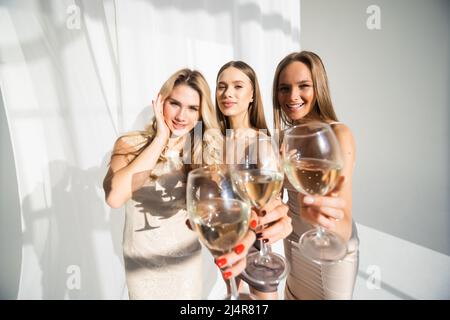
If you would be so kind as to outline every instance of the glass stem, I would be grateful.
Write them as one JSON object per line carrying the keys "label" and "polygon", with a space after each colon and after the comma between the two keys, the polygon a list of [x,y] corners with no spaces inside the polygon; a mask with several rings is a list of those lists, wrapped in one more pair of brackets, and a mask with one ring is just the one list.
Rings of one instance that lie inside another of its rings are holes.
{"label": "glass stem", "polygon": [[268,253],[268,250],[266,245],[262,239],[258,241],[260,241],[260,256],[262,257],[266,257]]}
{"label": "glass stem", "polygon": [[318,226],[317,229],[317,236],[316,234],[317,239],[321,239],[323,236],[323,235],[325,232],[322,226]]}
{"label": "glass stem", "polygon": [[231,295],[230,300],[239,300],[239,294],[237,289],[237,285],[234,277],[229,278],[230,284]]}
{"label": "glass stem", "polygon": [[269,254],[269,247],[262,241],[264,240],[259,240],[260,242],[260,247],[259,254],[257,262],[257,264],[262,265],[266,265],[271,262],[271,258]]}

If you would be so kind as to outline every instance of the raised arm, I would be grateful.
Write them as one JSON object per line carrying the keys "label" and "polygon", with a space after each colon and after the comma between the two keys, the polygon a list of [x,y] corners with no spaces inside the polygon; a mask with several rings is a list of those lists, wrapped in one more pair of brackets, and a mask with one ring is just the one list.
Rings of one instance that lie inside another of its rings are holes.
{"label": "raised arm", "polygon": [[162,100],[159,94],[157,98],[153,103],[153,107],[157,124],[157,133],[150,144],[141,151],[140,155],[130,158],[130,154],[136,151],[139,145],[129,144],[124,137],[118,139],[115,145],[109,169],[104,179],[103,185],[107,204],[114,208],[121,207],[127,200],[131,198],[132,192],[140,188],[143,184],[151,171],[155,166],[161,154],[168,142],[170,131],[164,121],[162,110]]}

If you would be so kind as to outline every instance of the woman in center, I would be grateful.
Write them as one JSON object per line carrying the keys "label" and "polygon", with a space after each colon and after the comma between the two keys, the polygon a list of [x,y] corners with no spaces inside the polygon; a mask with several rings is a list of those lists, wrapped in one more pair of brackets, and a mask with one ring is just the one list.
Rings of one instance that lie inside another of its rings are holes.
{"label": "woman in center", "polygon": [[[217,116],[222,133],[224,137],[227,135],[227,129],[232,129],[232,135],[234,136],[242,134],[248,137],[254,134],[270,134],[265,119],[260,90],[255,71],[247,64],[241,61],[230,61],[221,67],[217,75],[215,100]],[[257,239],[263,239],[265,243],[270,244],[287,237],[292,232],[291,218],[287,216],[288,207],[278,198],[271,201],[258,210],[258,226],[272,224],[257,233]],[[263,286],[250,281],[243,272],[239,277],[248,283],[251,293],[260,299],[278,299],[277,286]],[[234,261],[234,252],[215,259],[219,267],[226,267],[225,261]],[[250,252],[258,249],[255,246],[250,249]],[[229,148],[224,149],[229,154]],[[226,161],[230,160],[227,156]]]}

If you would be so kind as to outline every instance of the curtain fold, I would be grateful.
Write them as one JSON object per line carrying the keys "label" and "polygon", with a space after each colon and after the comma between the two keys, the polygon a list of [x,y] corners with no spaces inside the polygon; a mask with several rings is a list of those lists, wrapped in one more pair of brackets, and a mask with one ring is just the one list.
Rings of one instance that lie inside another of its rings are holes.
{"label": "curtain fold", "polygon": [[[271,123],[271,83],[276,64],[286,54],[299,49],[300,19],[300,3],[295,0],[270,1],[244,0],[233,1],[177,0],[39,1],[0,1],[0,85],[9,133],[0,139],[10,139],[14,161],[8,165],[16,174],[21,220],[21,234],[11,240],[21,243],[22,258],[18,299],[121,299],[126,293],[122,254],[123,209],[112,210],[105,204],[102,182],[115,139],[124,132],[143,128],[151,118],[150,103],[165,79],[176,70],[187,66],[202,71],[214,92],[216,72],[228,60],[244,60],[256,70],[260,81],[268,122]],[[211,270],[204,282],[219,281]],[[1,215],[12,215],[15,211],[1,211]]]}

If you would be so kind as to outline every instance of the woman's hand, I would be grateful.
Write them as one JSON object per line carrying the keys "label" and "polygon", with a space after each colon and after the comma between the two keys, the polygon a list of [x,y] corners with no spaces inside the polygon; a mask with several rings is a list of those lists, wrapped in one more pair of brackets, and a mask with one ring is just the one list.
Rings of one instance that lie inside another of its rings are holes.
{"label": "woman's hand", "polygon": [[271,244],[279,240],[287,237],[291,233],[293,229],[292,227],[291,218],[287,215],[288,211],[288,206],[282,202],[280,198],[276,198],[275,200],[271,201],[267,204],[260,210],[259,221],[259,226],[269,225],[260,231],[258,227],[257,239],[261,239],[267,244]]}
{"label": "woman's hand", "polygon": [[157,126],[157,130],[156,137],[160,139],[164,142],[167,142],[170,136],[170,130],[167,125],[164,119],[163,110],[163,102],[162,97],[160,93],[159,92],[155,100],[153,100],[152,103],[154,113],[156,120]]}
{"label": "woman's hand", "polygon": [[233,276],[234,277],[238,276],[241,272],[245,270],[247,262],[246,258],[248,251],[253,245],[256,239],[255,232],[257,225],[258,218],[255,212],[252,211],[250,222],[250,228],[243,239],[235,246],[233,251],[224,255],[217,257],[215,260],[216,265],[220,268],[224,279],[228,279]]}
{"label": "woman's hand", "polygon": [[302,208],[301,213],[301,217],[308,222],[314,225],[319,225],[331,231],[336,231],[336,222],[344,218],[344,212],[346,204],[345,201],[339,194],[344,184],[345,177],[341,176],[335,188],[326,196],[305,196],[299,193],[298,199]]}

